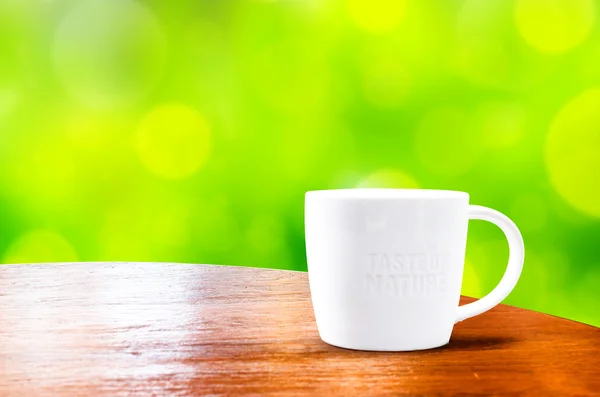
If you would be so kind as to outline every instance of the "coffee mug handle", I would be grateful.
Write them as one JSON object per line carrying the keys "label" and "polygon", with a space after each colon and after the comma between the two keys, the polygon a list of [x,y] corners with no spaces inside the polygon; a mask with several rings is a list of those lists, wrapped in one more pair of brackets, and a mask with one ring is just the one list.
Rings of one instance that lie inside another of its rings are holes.
{"label": "coffee mug handle", "polygon": [[498,211],[483,206],[471,205],[470,204],[468,214],[469,219],[478,220],[484,220],[492,223],[498,226],[503,232],[508,240],[509,250],[509,258],[506,270],[499,284],[486,296],[474,302],[458,307],[456,321],[457,323],[466,319],[480,314],[491,309],[502,301],[514,288],[520,276],[523,267],[524,257],[524,245],[522,236],[519,230],[512,220]]}

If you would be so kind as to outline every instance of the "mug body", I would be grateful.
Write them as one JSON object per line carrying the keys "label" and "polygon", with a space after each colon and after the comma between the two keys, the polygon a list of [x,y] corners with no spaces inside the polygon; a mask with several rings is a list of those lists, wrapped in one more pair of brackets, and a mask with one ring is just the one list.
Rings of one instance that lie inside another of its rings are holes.
{"label": "mug body", "polygon": [[455,322],[461,287],[467,236],[469,197],[467,193],[451,191],[404,189],[343,189],[306,192],[305,201],[305,229],[310,289],[319,334],[324,342],[337,346],[350,349],[384,351],[403,351],[433,348],[448,343]]}

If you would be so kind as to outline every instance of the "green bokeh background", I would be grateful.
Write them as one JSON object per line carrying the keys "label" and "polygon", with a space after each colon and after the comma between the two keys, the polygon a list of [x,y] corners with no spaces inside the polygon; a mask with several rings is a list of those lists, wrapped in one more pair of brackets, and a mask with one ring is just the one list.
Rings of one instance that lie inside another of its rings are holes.
{"label": "green bokeh background", "polygon": [[[227,264],[306,270],[303,230],[303,197],[305,190],[362,186],[413,187],[462,190],[470,193],[472,203],[493,207],[509,215],[522,228],[527,250],[522,278],[506,303],[600,325],[600,2],[592,0],[343,0],[181,0],[173,1],[145,0],[1,0],[0,11],[0,257],[5,264],[50,261],[160,261]],[[498,228],[482,222],[471,221],[463,293],[481,298],[498,283],[507,262],[507,243]]]}

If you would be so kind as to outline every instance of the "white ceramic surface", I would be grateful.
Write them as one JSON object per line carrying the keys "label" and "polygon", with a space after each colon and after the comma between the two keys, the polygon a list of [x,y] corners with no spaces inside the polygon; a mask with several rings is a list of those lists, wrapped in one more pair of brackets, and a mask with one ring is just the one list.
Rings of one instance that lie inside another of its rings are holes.
{"label": "white ceramic surface", "polygon": [[[307,192],[305,200],[305,224],[308,265],[311,294],[319,333],[324,342],[344,348],[381,351],[404,351],[434,348],[448,343],[455,323],[489,310],[503,300],[515,286],[522,270],[524,255],[524,246],[520,232],[511,220],[497,211],[485,207],[469,205],[469,195],[465,192],[407,189],[346,189]],[[508,266],[500,283],[490,294],[475,302],[458,307],[462,280],[469,219],[480,219],[494,223],[504,232],[508,240],[510,251]]]}

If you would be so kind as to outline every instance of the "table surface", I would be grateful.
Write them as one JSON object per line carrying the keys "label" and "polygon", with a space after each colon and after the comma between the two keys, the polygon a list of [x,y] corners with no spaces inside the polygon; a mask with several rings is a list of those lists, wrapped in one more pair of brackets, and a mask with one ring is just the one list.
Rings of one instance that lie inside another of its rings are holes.
{"label": "table surface", "polygon": [[600,392],[600,329],[572,321],[504,305],[458,324],[448,346],[422,352],[390,353],[350,351],[327,345],[319,339],[314,321],[306,273],[263,269],[202,265],[135,263],[81,263],[77,264],[0,265],[0,396],[87,396],[174,395],[178,396],[211,395],[465,395],[587,395]]}

